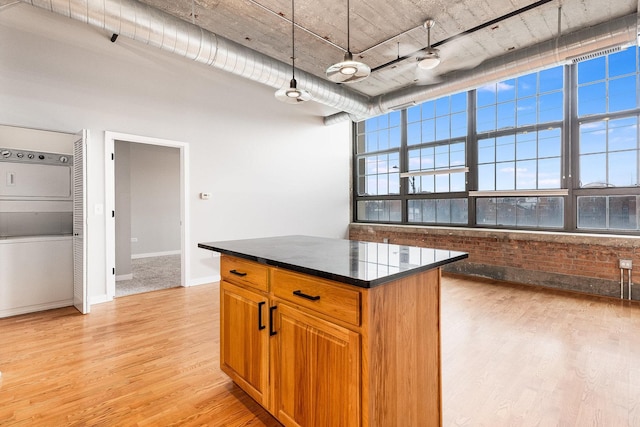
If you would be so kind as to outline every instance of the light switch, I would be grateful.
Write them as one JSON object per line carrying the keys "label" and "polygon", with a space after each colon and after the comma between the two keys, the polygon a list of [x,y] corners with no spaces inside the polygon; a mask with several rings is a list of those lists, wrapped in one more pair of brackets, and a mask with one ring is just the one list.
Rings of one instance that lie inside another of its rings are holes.
{"label": "light switch", "polygon": [[200,194],[200,198],[203,200],[209,200],[211,196],[211,193],[203,192],[201,193]]}

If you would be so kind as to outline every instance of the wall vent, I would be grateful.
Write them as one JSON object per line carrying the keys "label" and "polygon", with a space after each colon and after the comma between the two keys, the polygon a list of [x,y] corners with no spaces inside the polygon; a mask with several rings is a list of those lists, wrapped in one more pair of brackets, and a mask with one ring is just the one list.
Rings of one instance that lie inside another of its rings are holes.
{"label": "wall vent", "polygon": [[609,54],[616,52],[622,51],[622,46],[613,47],[590,53],[573,58],[571,58],[571,62],[574,64],[584,61],[592,59]]}

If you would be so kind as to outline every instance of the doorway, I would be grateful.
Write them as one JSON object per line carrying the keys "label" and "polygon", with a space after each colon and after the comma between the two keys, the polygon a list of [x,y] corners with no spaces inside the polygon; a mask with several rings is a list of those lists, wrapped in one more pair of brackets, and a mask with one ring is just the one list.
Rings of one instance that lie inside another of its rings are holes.
{"label": "doorway", "polygon": [[107,296],[109,300],[120,296],[177,286],[189,286],[188,258],[188,212],[187,194],[188,144],[179,142],[110,132],[105,132],[106,164],[105,172],[107,262]]}
{"label": "doorway", "polygon": [[116,140],[115,145],[115,239],[116,297],[181,286],[180,245],[181,241],[180,224],[180,154],[178,148]]}

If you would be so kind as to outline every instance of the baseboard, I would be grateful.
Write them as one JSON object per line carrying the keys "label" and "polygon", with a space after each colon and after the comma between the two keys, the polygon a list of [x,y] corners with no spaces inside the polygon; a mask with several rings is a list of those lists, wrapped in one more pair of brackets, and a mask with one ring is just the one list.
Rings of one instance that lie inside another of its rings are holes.
{"label": "baseboard", "polygon": [[133,275],[131,272],[130,274],[120,275],[116,275],[115,277],[115,281],[122,281],[131,280],[133,279]]}
{"label": "baseboard", "polygon": [[107,302],[111,302],[114,298],[109,298],[107,294],[101,294],[103,295],[98,295],[90,297],[89,305],[99,304]]}
{"label": "baseboard", "polygon": [[177,255],[181,254],[181,250],[177,250],[173,251],[157,252],[151,253],[133,254],[131,255],[131,259],[136,259],[154,257],[173,255]]}
{"label": "baseboard", "polygon": [[29,313],[59,308],[73,306],[73,299],[69,300],[65,300],[47,303],[25,306],[9,309],[0,310],[0,318],[14,316]]}
{"label": "baseboard", "polygon": [[221,278],[220,275],[215,275],[213,276],[209,276],[192,279],[189,283],[189,286],[194,286],[213,283],[214,282],[219,282]]}

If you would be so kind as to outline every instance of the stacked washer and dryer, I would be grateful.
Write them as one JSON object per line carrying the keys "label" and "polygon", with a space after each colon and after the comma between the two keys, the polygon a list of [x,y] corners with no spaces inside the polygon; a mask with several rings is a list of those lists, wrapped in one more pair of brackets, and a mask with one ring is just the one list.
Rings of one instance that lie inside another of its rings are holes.
{"label": "stacked washer and dryer", "polygon": [[73,156],[67,154],[40,152],[0,147],[0,318],[23,313],[73,305],[73,249],[72,245],[73,219]]}

